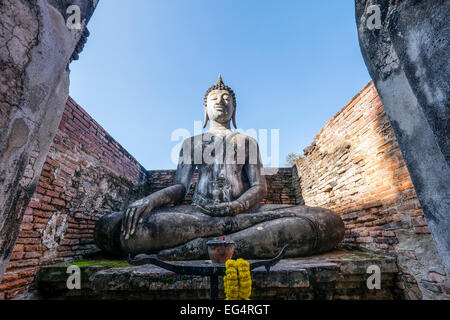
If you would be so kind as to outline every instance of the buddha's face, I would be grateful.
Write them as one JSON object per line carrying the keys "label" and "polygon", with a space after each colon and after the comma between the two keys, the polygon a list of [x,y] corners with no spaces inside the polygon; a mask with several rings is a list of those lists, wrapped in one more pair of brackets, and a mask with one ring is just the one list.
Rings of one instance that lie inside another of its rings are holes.
{"label": "buddha's face", "polygon": [[230,121],[233,115],[234,110],[235,106],[234,106],[232,97],[227,90],[213,90],[208,94],[207,99],[207,104],[206,109],[208,116],[211,121],[215,121],[221,123],[225,123]]}

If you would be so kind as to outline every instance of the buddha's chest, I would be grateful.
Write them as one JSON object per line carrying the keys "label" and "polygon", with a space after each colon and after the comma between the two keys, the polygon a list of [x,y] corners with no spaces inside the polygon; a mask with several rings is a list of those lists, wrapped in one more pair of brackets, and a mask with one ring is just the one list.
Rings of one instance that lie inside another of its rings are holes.
{"label": "buddha's chest", "polygon": [[192,142],[192,148],[190,154],[190,162],[192,161],[196,165],[201,166],[214,167],[214,173],[219,172],[218,174],[224,173],[218,171],[224,171],[216,168],[218,166],[234,166],[238,169],[241,169],[249,157],[249,149],[244,140],[236,138],[234,134],[224,137],[203,134],[205,135],[195,137]]}
{"label": "buddha's chest", "polygon": [[214,202],[227,202],[232,201],[240,196],[249,186],[247,177],[244,170],[243,165],[235,164],[204,164],[199,167],[199,177],[195,193]]}

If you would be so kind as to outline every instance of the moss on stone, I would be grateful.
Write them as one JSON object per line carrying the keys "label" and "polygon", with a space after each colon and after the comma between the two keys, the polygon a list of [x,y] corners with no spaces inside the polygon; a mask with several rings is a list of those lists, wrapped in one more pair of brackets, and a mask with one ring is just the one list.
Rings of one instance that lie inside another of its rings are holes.
{"label": "moss on stone", "polygon": [[357,255],[357,256],[370,259],[375,258],[377,257],[369,253],[365,252],[353,252],[353,254]]}
{"label": "moss on stone", "polygon": [[113,268],[116,267],[129,267],[130,265],[127,261],[119,260],[107,260],[109,261],[103,260],[105,261],[97,260],[78,260],[80,261],[75,261],[59,265],[62,266],[66,266],[75,265],[79,267],[85,267],[97,265],[100,265]]}

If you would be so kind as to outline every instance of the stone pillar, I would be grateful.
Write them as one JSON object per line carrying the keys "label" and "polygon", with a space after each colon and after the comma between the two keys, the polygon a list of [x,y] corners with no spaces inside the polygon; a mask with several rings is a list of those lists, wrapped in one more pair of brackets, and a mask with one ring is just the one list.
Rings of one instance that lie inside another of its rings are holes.
{"label": "stone pillar", "polygon": [[[7,266],[17,237],[25,209],[36,187],[43,165],[57,129],[68,97],[69,75],[68,65],[78,54],[82,48],[87,32],[86,25],[99,0],[0,0],[0,282]],[[36,159],[24,180],[25,170],[28,164],[31,152],[35,152]]]}
{"label": "stone pillar", "polygon": [[444,0],[423,1],[407,0],[355,0],[357,25],[361,50],[369,72],[375,84],[393,128],[429,227],[448,275],[450,275],[450,149],[450,108],[449,104],[450,98],[449,68],[450,52],[448,37],[450,33],[450,22],[447,15],[450,10],[450,1]]}

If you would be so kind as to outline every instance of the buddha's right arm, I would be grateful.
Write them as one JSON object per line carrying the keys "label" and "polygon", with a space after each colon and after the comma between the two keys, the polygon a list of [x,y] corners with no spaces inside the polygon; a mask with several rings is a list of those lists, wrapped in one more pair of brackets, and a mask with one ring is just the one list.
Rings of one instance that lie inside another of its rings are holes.
{"label": "buddha's right arm", "polygon": [[126,240],[135,233],[136,225],[143,222],[143,219],[155,209],[180,201],[180,199],[184,198],[184,186],[181,184],[176,184],[153,193],[145,198],[138,200],[131,204],[125,212],[122,220],[121,231],[124,235]]}
{"label": "buddha's right arm", "polygon": [[146,206],[148,206],[147,213],[152,210],[168,205],[172,205],[183,201],[189,190],[192,181],[192,177],[196,166],[191,161],[192,157],[187,156],[183,156],[183,154],[188,155],[193,152],[191,148],[191,139],[186,139],[183,143],[179,154],[180,160],[176,172],[174,180],[174,185],[158,191],[145,198]]}
{"label": "buddha's right arm", "polygon": [[176,184],[165,188],[153,193],[149,197],[148,195],[148,200],[151,205],[152,209],[154,209],[169,205],[175,204],[182,201],[184,198],[186,193],[184,184]]}
{"label": "buddha's right arm", "polygon": [[151,201],[151,205],[152,209],[154,209],[168,205],[172,205],[183,201],[185,197],[189,190],[192,181],[192,177],[195,169],[195,165],[190,163],[184,163],[183,152],[185,150],[190,150],[190,146],[187,142],[191,141],[189,139],[184,141],[183,146],[180,152],[180,161],[177,168],[174,180],[174,185],[163,189],[158,191],[154,193],[149,196],[149,200]]}
{"label": "buddha's right arm", "polygon": [[180,163],[177,168],[174,180],[174,185],[160,190],[152,194],[148,197],[149,203],[153,209],[154,209],[168,205],[172,205],[183,201],[190,187],[194,170],[195,168],[193,165]]}
{"label": "buddha's right arm", "polygon": [[125,212],[124,217],[122,220],[122,225],[121,230],[125,237],[127,239],[135,233],[137,223],[143,222],[144,217],[151,213],[154,210],[167,205],[175,204],[182,201],[185,197],[186,193],[188,192],[194,169],[194,166],[180,164],[177,169],[174,185],[155,192],[148,196],[133,203]]}

